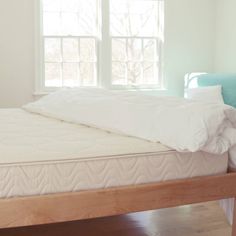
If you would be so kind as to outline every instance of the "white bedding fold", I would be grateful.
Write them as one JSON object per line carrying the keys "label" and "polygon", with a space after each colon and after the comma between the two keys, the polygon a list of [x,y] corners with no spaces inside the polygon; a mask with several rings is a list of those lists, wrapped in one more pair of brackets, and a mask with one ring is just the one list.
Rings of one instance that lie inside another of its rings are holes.
{"label": "white bedding fold", "polygon": [[149,96],[132,92],[115,91],[111,91],[100,89],[64,89],[49,95],[36,102],[27,105],[23,107],[25,110],[69,122],[86,125],[126,135],[140,138],[155,142],[160,142],[165,145],[180,151],[189,151],[193,152],[201,150],[212,153],[219,154],[226,152],[231,147],[236,144],[236,110],[226,105],[192,101],[181,98]]}

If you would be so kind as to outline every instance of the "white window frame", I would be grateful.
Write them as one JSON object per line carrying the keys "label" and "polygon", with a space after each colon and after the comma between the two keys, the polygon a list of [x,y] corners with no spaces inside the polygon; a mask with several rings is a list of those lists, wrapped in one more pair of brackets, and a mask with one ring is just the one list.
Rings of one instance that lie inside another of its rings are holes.
{"label": "white window frame", "polygon": [[43,56],[42,54],[44,45],[43,47],[43,45],[42,34],[43,36],[42,28],[43,30],[42,23],[42,13],[41,15],[42,9],[42,4],[41,0],[34,0],[34,9],[35,33],[35,90],[34,94],[36,95],[40,95],[46,93],[46,92],[44,89],[44,83],[43,74],[44,70],[43,65]]}
{"label": "white window frame", "polygon": [[[101,87],[110,89],[125,90],[165,90],[165,82],[163,79],[163,42],[158,44],[162,46],[159,49],[160,54],[159,57],[161,58],[159,66],[160,70],[159,77],[159,85],[112,85],[112,59],[111,46],[112,38],[117,38],[110,35],[110,16],[109,9],[110,11],[109,0],[100,0],[100,5],[101,3],[99,14],[98,24],[100,35],[98,35],[97,46],[97,87]],[[43,13],[42,0],[34,0],[35,16],[35,91],[34,95],[41,95],[50,93],[60,88],[48,87],[45,86],[45,82],[44,53],[44,47],[43,24]],[[157,37],[139,37],[144,39],[147,38],[154,38],[158,40],[162,40]],[[66,36],[62,36],[61,38],[66,38]],[[84,38],[79,36],[76,38]],[[132,37],[126,37],[129,38],[134,38]]]}

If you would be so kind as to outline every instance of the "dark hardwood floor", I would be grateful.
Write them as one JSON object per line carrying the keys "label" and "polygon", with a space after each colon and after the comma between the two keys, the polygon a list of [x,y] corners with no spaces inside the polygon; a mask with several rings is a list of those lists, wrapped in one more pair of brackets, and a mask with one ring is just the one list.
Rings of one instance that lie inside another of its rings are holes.
{"label": "dark hardwood floor", "polygon": [[56,224],[30,227],[0,230],[0,236],[230,236],[231,230],[222,211],[216,202],[213,203],[199,204],[191,206],[185,206],[176,208],[138,213],[120,216],[89,220]]}

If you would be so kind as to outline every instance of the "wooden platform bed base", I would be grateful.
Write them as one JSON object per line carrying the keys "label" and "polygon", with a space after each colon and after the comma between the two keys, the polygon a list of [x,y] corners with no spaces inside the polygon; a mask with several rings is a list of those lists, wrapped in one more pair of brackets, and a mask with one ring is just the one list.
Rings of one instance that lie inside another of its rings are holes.
{"label": "wooden platform bed base", "polygon": [[[106,189],[90,191],[86,191],[71,193],[55,194],[40,196],[19,198],[5,199],[0,200],[0,228],[4,228],[26,226],[51,223],[78,220],[117,215],[141,211],[173,207],[189,204],[211,201],[228,198],[236,198],[236,173],[228,173],[228,174],[209,177],[203,177],[181,180],[133,186]],[[236,212],[235,214],[232,236],[236,236]]]}

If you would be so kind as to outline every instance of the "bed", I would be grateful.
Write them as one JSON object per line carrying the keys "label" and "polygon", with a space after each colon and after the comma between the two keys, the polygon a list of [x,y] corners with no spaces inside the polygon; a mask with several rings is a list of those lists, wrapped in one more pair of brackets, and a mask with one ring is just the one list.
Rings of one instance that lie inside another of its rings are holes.
{"label": "bed", "polygon": [[188,151],[181,152],[160,143],[121,134],[58,119],[20,109],[0,109],[0,116],[0,204],[0,228],[14,227],[93,218],[169,207],[228,198],[236,196],[236,189],[235,185],[236,173],[228,173],[228,167],[229,157],[228,152],[217,154],[201,151],[192,152]]}
{"label": "bed", "polygon": [[[215,102],[222,102],[235,108],[236,108],[236,95],[235,91],[236,87],[236,74],[223,74],[196,73],[192,74],[187,74],[185,82],[185,90],[186,88],[185,96],[190,97],[195,99],[199,99],[207,101],[211,100]],[[229,222],[233,225],[234,203],[234,199],[229,199],[225,200],[220,200],[220,204],[227,216]],[[236,147],[234,147],[229,150],[229,168],[232,172],[236,172],[236,162],[235,158],[236,154]]]}

